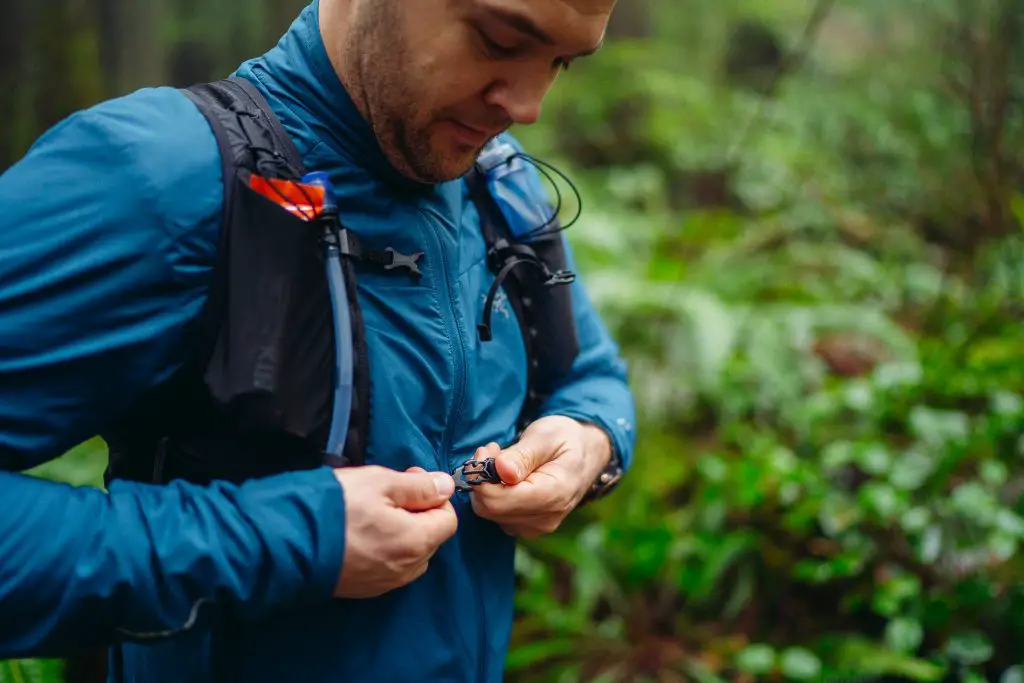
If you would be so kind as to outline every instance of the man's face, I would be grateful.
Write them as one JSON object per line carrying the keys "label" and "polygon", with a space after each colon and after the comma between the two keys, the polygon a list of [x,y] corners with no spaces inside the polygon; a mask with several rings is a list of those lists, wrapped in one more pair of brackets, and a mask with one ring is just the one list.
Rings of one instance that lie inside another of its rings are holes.
{"label": "man's face", "polygon": [[560,71],[576,59],[592,53],[600,46],[615,0],[356,0],[347,50],[357,68],[361,102],[386,155],[400,172],[418,181],[432,183],[453,180],[468,171],[485,143],[514,124],[529,125],[538,120],[542,100]]}

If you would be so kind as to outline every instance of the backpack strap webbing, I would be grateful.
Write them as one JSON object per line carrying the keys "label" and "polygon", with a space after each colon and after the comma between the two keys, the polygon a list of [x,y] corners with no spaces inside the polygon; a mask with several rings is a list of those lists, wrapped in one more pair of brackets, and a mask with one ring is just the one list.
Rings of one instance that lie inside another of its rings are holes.
{"label": "backpack strap webbing", "polygon": [[[241,168],[272,178],[299,181],[307,173],[301,157],[291,138],[263,96],[253,84],[241,77],[230,77],[217,81],[194,85],[182,90],[196,105],[208,121],[217,140],[221,155],[224,181],[224,197],[221,238],[218,259],[222,261],[230,253],[226,243],[233,220],[231,213],[233,185],[232,180]],[[352,403],[344,451],[344,461],[336,464],[361,464],[365,458],[370,416],[370,384],[365,333],[361,308],[357,296],[355,267],[350,257],[341,260],[350,319],[354,361]],[[214,271],[219,274],[213,284],[203,317],[201,350],[198,357],[200,366],[205,367],[213,354],[218,332],[224,318],[226,284],[223,279],[228,269],[220,261]],[[365,261],[375,259],[375,252],[361,249],[357,236],[342,228],[343,254]],[[415,269],[414,258],[408,269]],[[397,267],[390,262],[382,267]]]}

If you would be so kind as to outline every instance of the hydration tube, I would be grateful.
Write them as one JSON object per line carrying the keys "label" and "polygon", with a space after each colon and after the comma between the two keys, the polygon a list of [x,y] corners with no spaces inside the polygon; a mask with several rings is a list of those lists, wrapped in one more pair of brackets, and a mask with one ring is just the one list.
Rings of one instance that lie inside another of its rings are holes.
{"label": "hydration tube", "polygon": [[347,294],[341,263],[341,255],[339,247],[340,231],[336,198],[333,188],[325,172],[311,172],[302,177],[302,183],[322,187],[324,192],[323,204],[320,219],[324,224],[325,264],[332,308],[336,369],[335,376],[333,410],[327,446],[328,453],[338,458],[342,457],[348,430],[353,382],[352,333]]}

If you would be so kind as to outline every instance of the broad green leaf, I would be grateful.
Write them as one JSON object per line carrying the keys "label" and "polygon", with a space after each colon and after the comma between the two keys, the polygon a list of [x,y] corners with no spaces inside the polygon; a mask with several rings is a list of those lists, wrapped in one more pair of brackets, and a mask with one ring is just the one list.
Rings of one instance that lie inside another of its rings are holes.
{"label": "broad green leaf", "polygon": [[885,445],[875,443],[868,444],[860,448],[858,453],[857,462],[861,469],[866,473],[875,476],[880,476],[886,473],[893,463],[893,458]]}
{"label": "broad green leaf", "polygon": [[979,631],[972,631],[955,635],[951,637],[945,648],[948,655],[958,661],[970,665],[978,665],[986,662],[992,657],[993,647],[989,638]]}
{"label": "broad green leaf", "polygon": [[920,488],[935,470],[935,460],[916,449],[911,449],[897,456],[894,460],[889,477],[889,482],[898,489],[905,491],[913,491]]}
{"label": "broad green leaf", "polygon": [[919,555],[922,561],[927,563],[931,563],[936,561],[942,551],[943,545],[943,533],[941,527],[933,524],[926,528],[921,538],[919,549]]}
{"label": "broad green leaf", "polygon": [[781,671],[788,679],[805,681],[817,680],[821,672],[822,664],[818,657],[811,651],[801,647],[792,647],[782,651],[779,662]]}
{"label": "broad green leaf", "polygon": [[776,655],[774,649],[766,644],[750,644],[736,655],[735,664],[742,671],[755,675],[767,675],[774,669]]}
{"label": "broad green leaf", "polygon": [[999,683],[1024,683],[1024,666],[1016,665],[1005,670],[999,679]]}
{"label": "broad green leaf", "polygon": [[986,460],[981,463],[979,467],[979,473],[983,481],[989,485],[996,487],[1001,486],[1006,483],[1009,473],[1007,468],[1002,462],[991,460]]}
{"label": "broad green leaf", "polygon": [[923,641],[924,633],[922,626],[918,620],[901,617],[890,620],[886,627],[885,636],[886,641],[895,651],[909,653],[915,651]]}
{"label": "broad green leaf", "polygon": [[859,495],[862,504],[883,520],[893,519],[902,512],[901,508],[903,503],[897,491],[889,484],[881,482],[870,482],[861,488]]}

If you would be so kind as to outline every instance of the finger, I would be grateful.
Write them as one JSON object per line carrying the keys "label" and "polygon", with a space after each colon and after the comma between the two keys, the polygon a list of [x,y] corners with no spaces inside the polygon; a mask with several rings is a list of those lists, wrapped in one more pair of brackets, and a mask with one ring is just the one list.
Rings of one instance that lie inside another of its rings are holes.
{"label": "finger", "polygon": [[500,451],[495,458],[495,465],[498,473],[505,484],[512,485],[520,483],[539,467],[553,458],[556,450],[549,443],[548,439],[530,434],[527,431],[519,441]]}
{"label": "finger", "polygon": [[425,472],[427,471],[423,468],[418,466],[412,466],[405,471],[408,472],[413,472],[420,473]]}
{"label": "finger", "polygon": [[480,518],[495,522],[500,525],[513,528],[528,527],[541,527],[555,513],[548,513],[532,514],[524,512],[520,512],[513,514],[504,514],[496,513],[490,509],[485,504],[474,498],[472,504],[475,512]]}
{"label": "finger", "polygon": [[385,493],[397,507],[412,511],[423,510],[429,510],[437,507],[447,501],[454,492],[454,482],[450,474],[442,472],[407,472],[399,473],[395,472],[386,488]]}
{"label": "finger", "polygon": [[534,469],[538,467],[537,463],[543,458],[539,445],[525,441],[519,441],[509,446],[495,457],[495,467],[498,471],[498,474],[506,484],[515,485],[527,477]]}
{"label": "finger", "polygon": [[529,516],[547,508],[553,495],[544,485],[538,486],[528,481],[518,486],[478,486],[472,492],[471,503],[478,516],[495,521],[504,522],[513,518]]}
{"label": "finger", "polygon": [[479,486],[474,489],[471,500],[478,515],[497,521],[504,522],[514,518],[527,517],[558,512],[570,506],[571,500],[565,477],[560,477],[552,469],[554,465],[543,465],[517,486]]}
{"label": "finger", "polygon": [[421,543],[429,547],[431,554],[443,543],[449,539],[456,533],[458,526],[458,518],[451,503],[446,501],[444,505],[436,508],[427,510],[410,516],[411,534]]}
{"label": "finger", "polygon": [[473,456],[473,460],[481,461],[490,458],[497,458],[501,451],[500,445],[495,442],[492,442],[484,446],[477,448]]}

